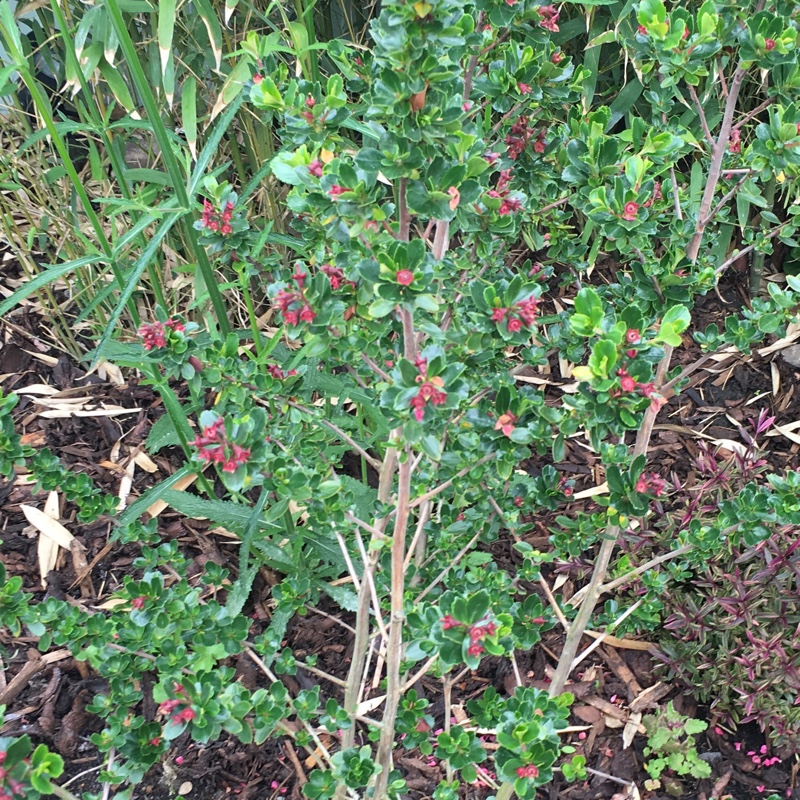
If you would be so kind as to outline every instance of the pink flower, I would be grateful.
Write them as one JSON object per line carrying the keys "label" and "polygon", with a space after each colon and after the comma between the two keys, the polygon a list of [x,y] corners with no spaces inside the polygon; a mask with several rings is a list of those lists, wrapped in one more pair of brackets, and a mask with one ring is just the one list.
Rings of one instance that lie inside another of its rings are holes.
{"label": "pink flower", "polygon": [[491,320],[498,323],[503,321],[508,309],[504,308],[496,308],[492,310]]}
{"label": "pink flower", "polygon": [[509,332],[514,333],[519,332],[522,327],[522,321],[517,318],[509,318],[507,325]]}
{"label": "pink flower", "polygon": [[645,26],[641,25],[639,25],[637,29],[637,34],[643,36],[647,36],[648,32]]}
{"label": "pink flower", "polygon": [[328,193],[332,197],[337,197],[346,192],[351,190],[347,188],[337,184],[331,186]]}
{"label": "pink flower", "polygon": [[414,281],[414,277],[413,272],[407,269],[402,269],[404,270],[399,270],[396,274],[396,279],[399,284],[403,286],[408,286]]}
{"label": "pink flower", "polygon": [[141,325],[138,331],[139,336],[143,338],[143,345],[146,351],[156,348],[160,348],[166,346],[166,341],[164,329],[164,325],[157,321],[153,323],[146,323]]}
{"label": "pink flower", "polygon": [[774,40],[772,39],[766,39],[765,44],[765,48],[767,51],[771,51],[775,48],[776,44]]}
{"label": "pink flower", "polygon": [[561,52],[557,51],[552,54],[551,59],[552,63],[557,65],[562,61],[564,56]]}
{"label": "pink flower", "polygon": [[546,141],[540,139],[535,142],[533,146],[533,150],[537,153],[543,153],[546,148]]}
{"label": "pink flower", "polygon": [[132,600],[131,604],[134,609],[140,610],[144,608],[146,598],[142,596],[138,596]]}
{"label": "pink flower", "polygon": [[514,429],[514,422],[518,419],[515,415],[509,412],[501,415],[500,416],[494,426],[495,431],[500,430],[505,436],[510,437]]}
{"label": "pink flower", "polygon": [[184,757],[179,755],[174,760],[177,765],[182,765],[184,761]]}
{"label": "pink flower", "polygon": [[636,387],[636,382],[631,376],[626,375],[621,378],[620,385],[623,392],[632,392]]}
{"label": "pink flower", "polygon": [[518,82],[517,87],[519,92],[524,95],[531,94],[532,90],[531,86],[527,84],[522,82]]}
{"label": "pink flower", "polygon": [[483,646],[480,642],[474,642],[467,648],[467,654],[471,656],[475,657],[479,656],[485,652],[485,648]]}
{"label": "pink flower", "polygon": [[741,136],[739,128],[734,128],[731,132],[728,147],[729,152],[736,154],[741,153]]}
{"label": "pink flower", "polygon": [[537,316],[538,308],[538,302],[535,297],[532,296],[517,303],[515,306],[521,320],[528,327],[532,327],[534,324]]}
{"label": "pink flower", "polygon": [[321,161],[315,158],[308,166],[308,171],[313,177],[321,178],[323,174],[323,165]]}
{"label": "pink flower", "polygon": [[316,315],[310,306],[306,303],[303,307],[300,313],[300,320],[309,323],[313,321]]}
{"label": "pink flower", "polygon": [[539,22],[540,27],[541,27],[552,32],[558,32],[559,28],[556,22],[560,12],[552,5],[547,6],[539,6],[536,10],[543,19]]}
{"label": "pink flower", "polygon": [[316,103],[315,99],[312,95],[308,95],[305,101],[305,103],[306,107],[310,109],[315,107]]}
{"label": "pink flower", "polygon": [[441,621],[442,623],[442,628],[445,630],[450,629],[455,627],[459,627],[463,626],[463,624],[454,619],[450,614],[444,616]]}
{"label": "pink flower", "polygon": [[639,205],[635,202],[631,201],[625,204],[624,209],[622,216],[623,220],[632,221],[636,220],[639,208]]}
{"label": "pink flower", "polygon": [[646,493],[648,488],[646,479],[642,475],[637,481],[634,488],[636,492],[641,493]]}
{"label": "pink flower", "polygon": [[195,718],[196,714],[190,707],[186,707],[178,716],[180,721],[188,722]]}
{"label": "pink flower", "polygon": [[531,764],[517,768],[516,772],[519,778],[534,778],[538,777],[539,773],[538,768],[534,765]]}
{"label": "pink flower", "polygon": [[259,84],[263,81],[263,77],[262,75],[257,73],[253,77],[253,81],[255,84]]}
{"label": "pink flower", "polygon": [[626,341],[630,344],[634,344],[638,343],[641,339],[641,335],[639,330],[635,329],[628,329],[626,332]]}

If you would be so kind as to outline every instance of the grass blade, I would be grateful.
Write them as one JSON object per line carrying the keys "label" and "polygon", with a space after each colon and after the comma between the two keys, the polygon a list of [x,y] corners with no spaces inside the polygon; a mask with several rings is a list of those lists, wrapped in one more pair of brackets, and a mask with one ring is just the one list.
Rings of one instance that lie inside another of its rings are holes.
{"label": "grass blade", "polygon": [[184,132],[193,160],[197,162],[197,119],[196,96],[197,83],[194,76],[189,76],[185,81],[182,88],[181,101],[181,106],[182,124]]}

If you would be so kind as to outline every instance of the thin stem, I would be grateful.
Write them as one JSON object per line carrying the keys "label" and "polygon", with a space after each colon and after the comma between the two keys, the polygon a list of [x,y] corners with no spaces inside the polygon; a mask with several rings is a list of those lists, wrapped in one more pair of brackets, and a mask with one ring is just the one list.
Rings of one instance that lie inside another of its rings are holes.
{"label": "thin stem", "polygon": [[452,485],[454,481],[462,477],[470,472],[480,465],[496,457],[492,454],[483,457],[472,465],[460,471],[451,478],[423,495],[414,499],[410,504],[410,508],[414,508],[444,491]]}
{"label": "thin stem", "polygon": [[[752,244],[740,250],[739,250],[715,270],[717,276],[743,256],[751,252],[756,248],[756,244]],[[780,234],[783,229],[791,220],[786,220],[779,225],[763,238],[767,240],[771,239]]]}
{"label": "thin stem", "polygon": [[707,142],[713,150],[715,144],[714,140],[708,125],[704,110],[695,89],[692,85],[688,85],[688,89],[691,96],[700,120],[703,131]]}
{"label": "thin stem", "polygon": [[[594,610],[604,578],[607,572],[611,557],[620,532],[619,525],[609,524],[594,566],[591,579],[586,591],[586,595],[568,632],[549,691],[550,697],[555,697],[563,692],[579,647],[580,641],[587,627]],[[651,406],[646,409],[632,455],[633,459],[647,452],[654,422],[658,412]],[[658,367],[655,385],[660,386],[668,370],[672,354],[672,347],[666,344],[664,356]]]}
{"label": "thin stem", "polygon": [[377,755],[377,762],[382,769],[377,777],[374,796],[378,800],[382,800],[386,794],[391,766],[395,722],[402,689],[400,673],[404,614],[405,575],[404,571],[405,543],[410,511],[410,493],[412,470],[410,454],[407,450],[398,470],[397,514],[393,531],[391,557],[392,572],[391,577],[391,623],[386,658],[387,689],[381,733]]}
{"label": "thin stem", "polygon": [[687,249],[686,255],[691,262],[696,263],[706,224],[722,169],[722,162],[728,146],[736,105],[744,77],[748,71],[740,64],[737,68],[732,79],[718,138],[714,147],[706,185],[697,217],[695,233]]}

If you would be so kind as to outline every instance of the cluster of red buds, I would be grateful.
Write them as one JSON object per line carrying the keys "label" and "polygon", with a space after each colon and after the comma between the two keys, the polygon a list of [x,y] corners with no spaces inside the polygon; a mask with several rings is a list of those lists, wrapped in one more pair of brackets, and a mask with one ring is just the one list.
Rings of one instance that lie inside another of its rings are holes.
{"label": "cluster of red buds", "polygon": [[483,620],[471,625],[459,622],[450,615],[447,615],[441,619],[443,631],[458,627],[468,628],[468,632],[470,643],[467,652],[469,656],[480,656],[485,652],[485,648],[481,641],[484,637],[494,635],[498,628],[497,624],[489,620]]}
{"label": "cluster of red buds", "polygon": [[639,209],[639,204],[633,201],[630,201],[625,204],[622,215],[622,219],[629,221],[635,221],[637,217]]}
{"label": "cluster of red buds", "polygon": [[164,701],[159,705],[158,712],[162,714],[170,716],[172,722],[178,724],[191,721],[196,717],[196,713],[191,707],[189,699],[182,684],[174,683],[174,690],[178,698]]}
{"label": "cluster of red buds", "polygon": [[316,315],[304,295],[304,284],[308,275],[300,270],[299,265],[292,277],[297,286],[297,291],[291,291],[284,289],[280,290],[276,296],[275,301],[288,324],[297,325],[301,322],[312,322]]}
{"label": "cluster of red buds", "polygon": [[666,489],[666,483],[660,476],[655,473],[643,473],[638,479],[634,487],[636,492],[641,493],[651,493],[658,497],[664,496]]}
{"label": "cluster of red buds", "polygon": [[[526,116],[520,116],[513,124],[509,134],[505,137],[505,142],[508,147],[508,155],[511,160],[516,160],[525,149],[530,140],[534,138],[535,129],[529,126],[529,118]],[[538,153],[543,153],[546,147],[546,131],[541,129],[536,136],[533,146],[534,151]]]}
{"label": "cluster of red buds", "polygon": [[421,384],[418,394],[410,400],[410,406],[414,409],[413,413],[415,418],[419,423],[423,419],[425,407],[429,401],[434,407],[445,403],[447,398],[446,393],[442,389],[444,382],[440,375],[428,379],[426,370],[428,362],[423,358],[418,358],[414,364],[420,372],[415,381]]}
{"label": "cluster of red buds", "polygon": [[267,369],[271,376],[277,380],[283,380],[289,377],[297,376],[297,370],[293,369],[286,371],[282,370],[277,364],[267,364]]}
{"label": "cluster of red buds", "polygon": [[234,206],[232,202],[227,202],[221,213],[217,211],[213,205],[208,199],[203,200],[203,209],[201,221],[202,227],[215,233],[219,233],[225,236],[230,234],[234,231],[230,223],[233,215]]}
{"label": "cluster of red buds", "polygon": [[500,199],[501,203],[497,213],[502,216],[519,211],[522,207],[521,202],[518,200],[509,196],[510,192],[511,170],[501,170],[498,177],[496,188],[488,191],[487,195],[495,199]]}
{"label": "cluster of red buds", "polygon": [[355,283],[346,279],[344,273],[343,269],[329,264],[325,264],[319,269],[329,278],[332,290],[336,291],[346,284],[348,284],[355,287]]}
{"label": "cluster of red buds", "polygon": [[535,7],[535,9],[542,18],[542,19],[539,23],[540,27],[552,32],[558,32],[559,28],[557,24],[557,20],[559,16],[559,11],[552,5]]}
{"label": "cluster of red buds", "polygon": [[534,778],[538,777],[539,773],[539,769],[533,764],[522,766],[517,768],[516,773],[519,778]]}
{"label": "cluster of red buds", "polygon": [[733,128],[731,131],[728,146],[729,153],[738,154],[741,152],[741,134],[739,128]]}
{"label": "cluster of red buds", "polygon": [[152,323],[145,323],[141,325],[138,331],[138,335],[143,338],[143,347],[148,351],[153,349],[165,347],[167,343],[167,331],[172,330],[177,332],[181,332],[185,330],[184,324],[175,319],[171,318],[165,322],[156,321]]}
{"label": "cluster of red buds", "polygon": [[316,105],[316,100],[312,95],[308,95],[305,101],[306,111],[301,112],[301,116],[308,122],[313,124],[315,122],[314,115],[312,110]]}
{"label": "cluster of red buds", "polygon": [[653,196],[643,203],[644,208],[650,208],[654,202],[663,199],[662,190],[662,184],[658,181],[654,181]]}
{"label": "cluster of red buds", "polygon": [[535,323],[538,311],[538,303],[535,297],[532,296],[516,303],[511,307],[499,307],[492,310],[491,320],[499,324],[506,320],[507,329],[511,333],[517,333],[524,327],[531,328]]}
{"label": "cluster of red buds", "polygon": [[250,450],[229,442],[226,435],[224,418],[219,417],[215,422],[203,429],[202,434],[188,444],[198,448],[197,457],[201,460],[208,462],[222,465],[222,472],[234,473],[238,467],[247,463],[250,456]]}

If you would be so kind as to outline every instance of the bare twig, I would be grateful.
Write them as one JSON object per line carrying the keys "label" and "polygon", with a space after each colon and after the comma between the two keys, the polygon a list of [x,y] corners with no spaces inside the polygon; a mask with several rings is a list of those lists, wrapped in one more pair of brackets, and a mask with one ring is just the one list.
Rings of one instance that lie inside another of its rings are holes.
{"label": "bare twig", "polygon": [[[730,266],[737,261],[743,256],[749,253],[755,249],[756,245],[752,244],[738,251],[721,265],[714,270],[717,276],[726,270]],[[790,219],[783,222],[767,234],[765,235],[764,239],[769,240],[780,234],[783,229],[793,219]]]}
{"label": "bare twig", "polygon": [[708,125],[704,110],[695,89],[692,85],[688,85],[688,89],[691,96],[700,120],[703,131],[707,142],[713,150],[715,144],[714,140]]}

